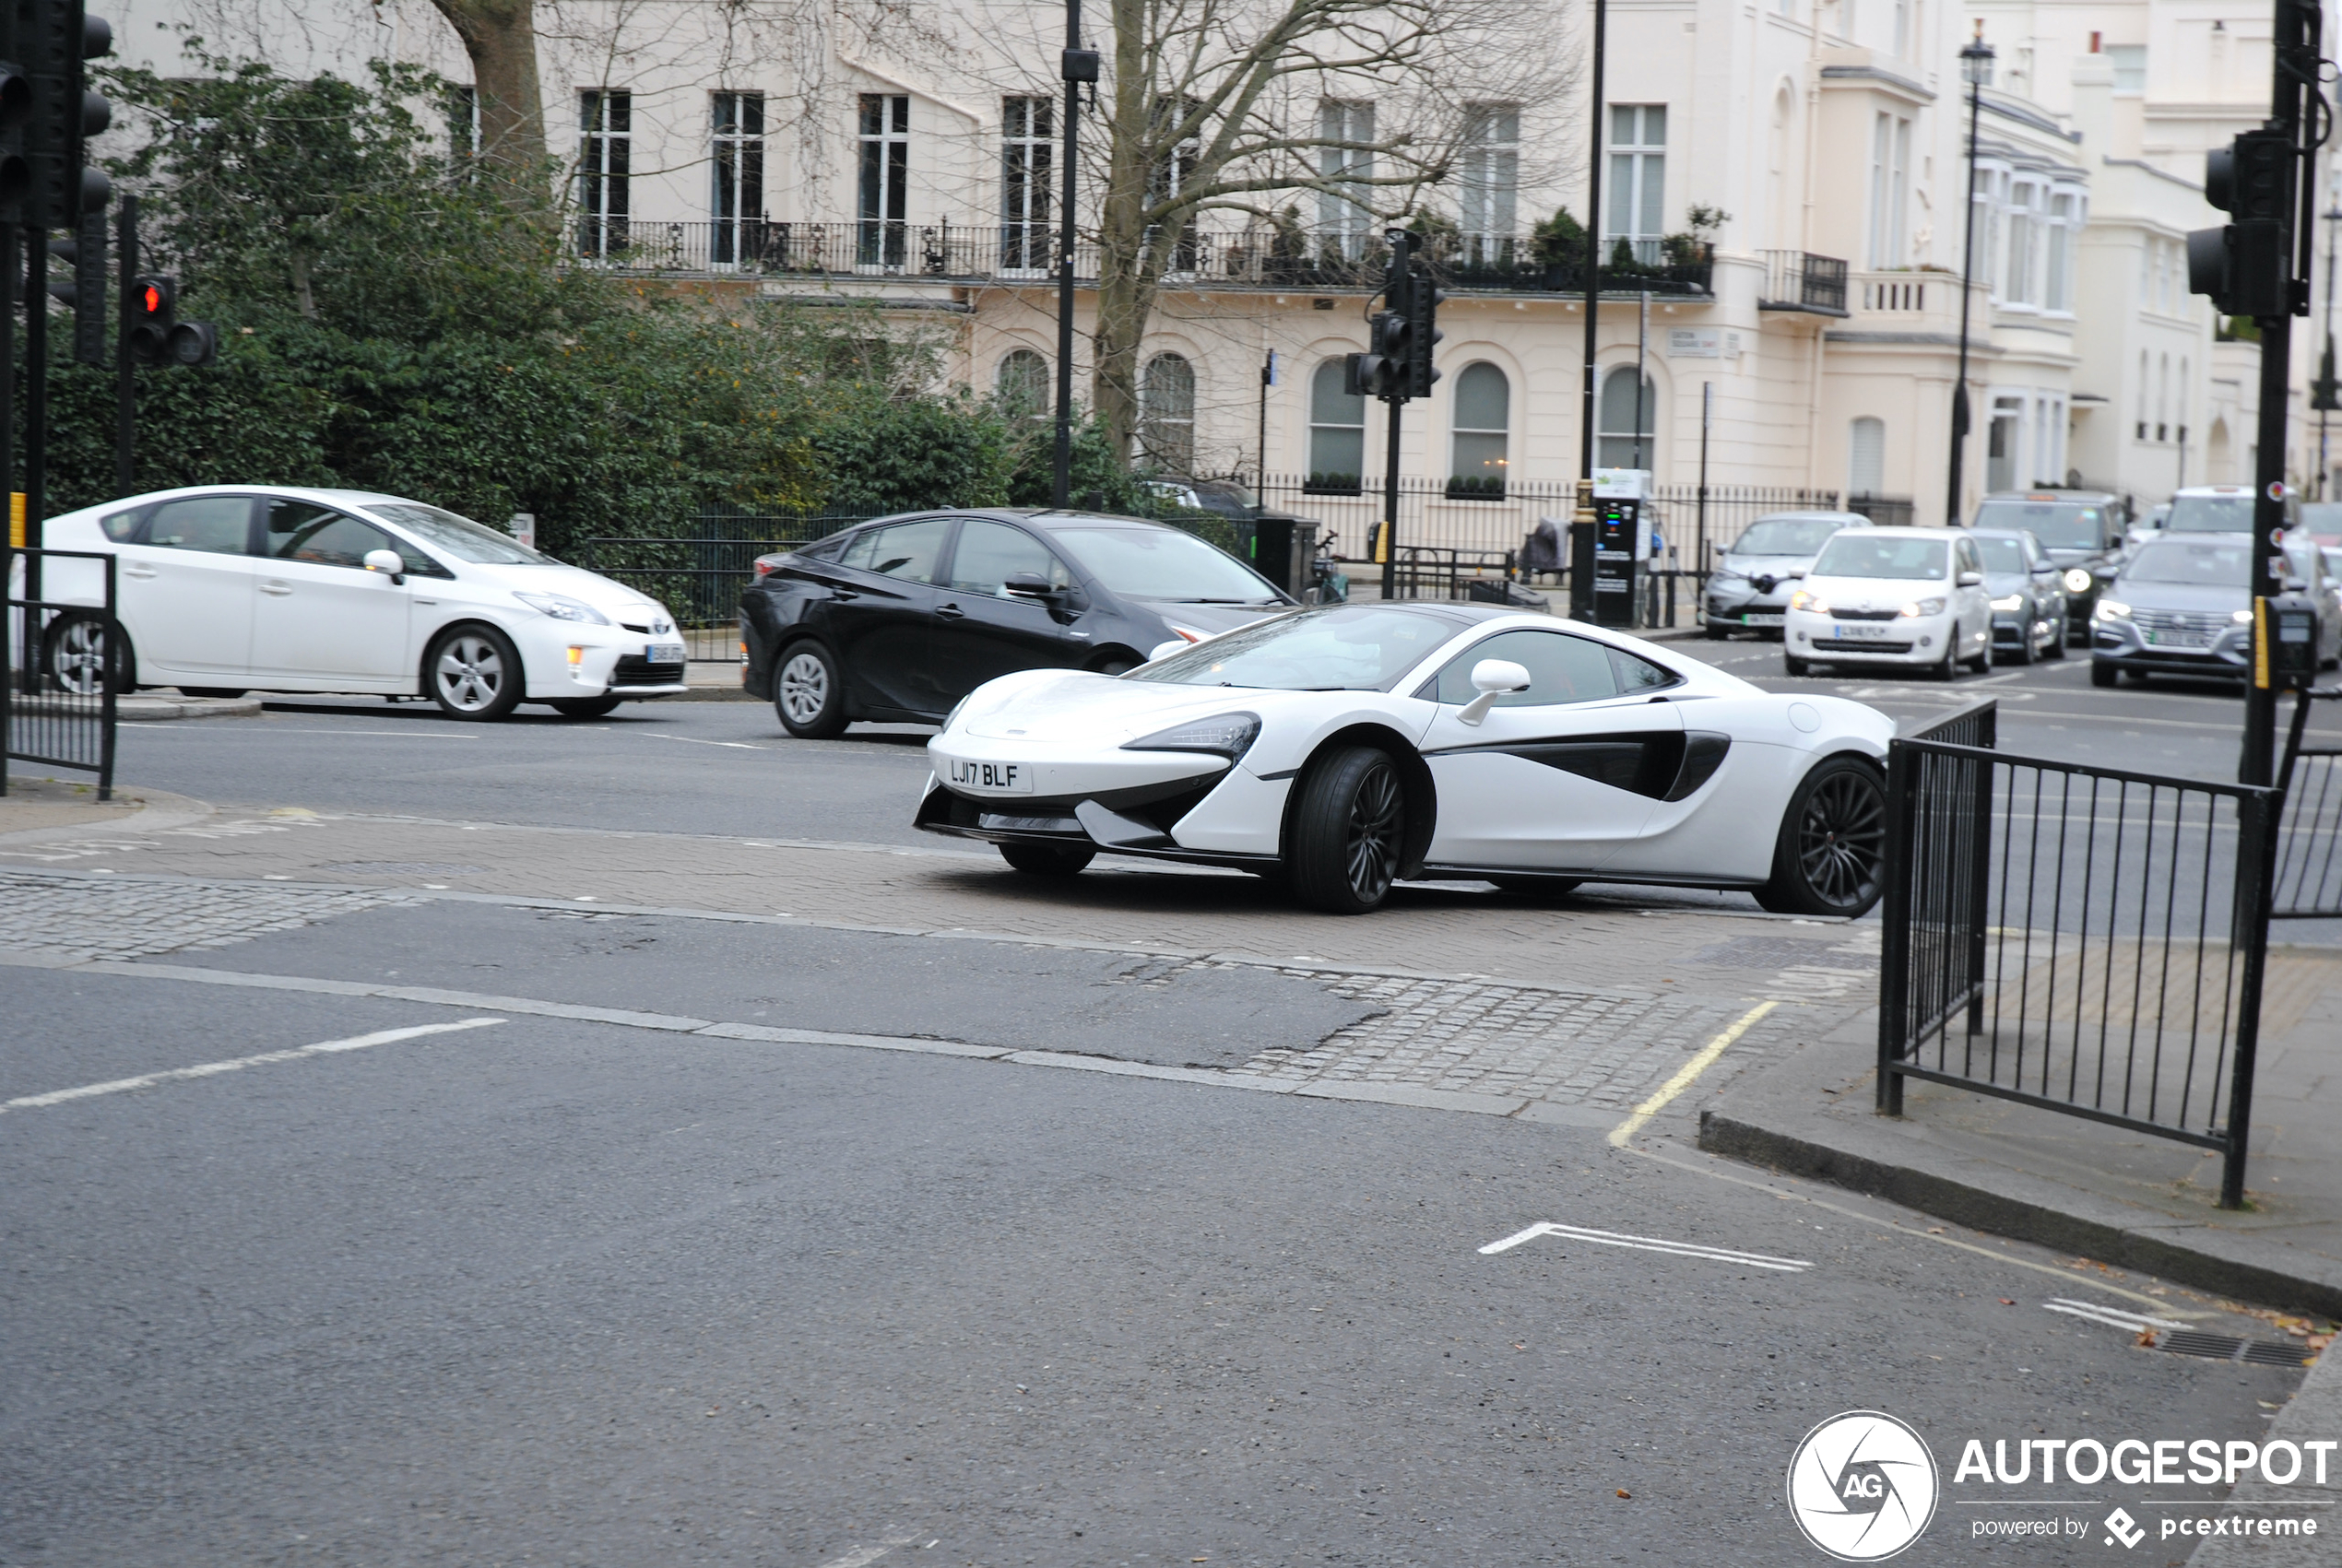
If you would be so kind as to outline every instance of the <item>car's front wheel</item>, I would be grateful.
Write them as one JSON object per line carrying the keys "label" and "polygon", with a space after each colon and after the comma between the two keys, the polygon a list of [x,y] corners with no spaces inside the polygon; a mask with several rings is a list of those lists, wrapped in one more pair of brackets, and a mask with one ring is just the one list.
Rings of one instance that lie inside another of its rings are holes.
{"label": "car's front wheel", "polygon": [[1793,654],[1784,654],[1784,672],[1791,677],[1805,677],[1811,670],[1811,662]]}
{"label": "car's front wheel", "polygon": [[502,633],[487,627],[461,627],[449,631],[433,643],[425,660],[425,672],[431,695],[444,713],[455,718],[485,721],[500,720],[509,715],[521,701],[526,681],[518,652]]}
{"label": "car's front wheel", "polygon": [[791,645],[783,653],[774,683],[775,712],[787,733],[800,738],[832,738],[843,732],[846,725],[842,673],[826,646],[806,640]]}
{"label": "car's front wheel", "polygon": [[1306,776],[1294,812],[1285,856],[1293,895],[1304,905],[1328,913],[1353,914],[1371,912],[1385,901],[1396,873],[1405,837],[1405,791],[1396,765],[1387,751],[1356,746],[1335,751],[1321,759]]}
{"label": "car's front wheel", "polygon": [[1093,860],[1096,852],[1090,848],[1024,843],[1004,843],[998,845],[1001,856],[1013,869],[1032,875],[1053,877],[1070,877],[1082,871]]}
{"label": "car's front wheel", "polygon": [[1887,808],[1884,781],[1875,766],[1849,756],[1826,760],[1808,773],[1792,796],[1780,830],[1770,879],[1755,895],[1766,910],[1787,914],[1857,917],[1867,912],[1879,898],[1886,849]]}
{"label": "car's front wheel", "polygon": [[78,696],[100,696],[109,684],[117,694],[134,689],[124,640],[112,635],[103,616],[75,612],[59,618],[47,628],[41,642],[41,669],[53,690]]}
{"label": "car's front wheel", "polygon": [[2116,686],[2118,679],[2118,669],[2113,664],[2102,660],[2093,660],[2090,671],[2090,678],[2093,687],[2111,688]]}

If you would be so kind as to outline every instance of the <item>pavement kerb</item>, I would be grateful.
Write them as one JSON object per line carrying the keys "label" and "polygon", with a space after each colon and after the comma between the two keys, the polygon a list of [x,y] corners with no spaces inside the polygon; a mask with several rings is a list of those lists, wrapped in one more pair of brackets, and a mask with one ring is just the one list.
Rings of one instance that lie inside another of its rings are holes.
{"label": "pavement kerb", "polygon": [[1606,1126],[1615,1115],[1591,1122],[1591,1107],[1543,1107],[1570,1114],[1529,1114],[1540,1102],[1402,1084],[1331,1082],[1299,1083],[1220,1070],[1166,1067],[1077,1054],[988,1046],[943,1039],[793,1030],[462,991],[228,971],[147,961],[96,960],[78,963],[40,965],[66,972],[260,989],[409,1001],[481,1012],[500,1012],[603,1023],[704,1039],[895,1051],[1001,1062],[1019,1067],[1090,1072],[1197,1086],[1511,1118],[1554,1126]]}
{"label": "pavement kerb", "polygon": [[88,839],[94,835],[155,832],[189,825],[215,815],[216,808],[209,803],[161,790],[116,784],[116,791],[139,800],[139,808],[115,820],[99,824],[66,824],[0,834],[0,845],[31,845],[49,842]]}
{"label": "pavement kerb", "polygon": [[[2342,1356],[2323,1353],[2269,1428],[2269,1442],[2330,1441],[2342,1428]],[[2189,1568],[2330,1568],[2336,1558],[2336,1545],[2314,1538],[2214,1537],[2204,1539],[2188,1560]],[[2241,1478],[2226,1502],[2198,1509],[2198,1517],[2231,1514],[2230,1504],[2301,1503],[2305,1493],[2319,1501],[2342,1500],[2342,1479],[2329,1469],[2329,1486],[2320,1490],[2302,1483],[2279,1487],[2264,1480]],[[2321,1534],[2342,1529],[2342,1509],[2319,1514]]]}
{"label": "pavement kerb", "polygon": [[192,719],[262,716],[265,702],[259,696],[235,699],[193,698],[181,695],[121,695],[116,698],[117,722],[136,723],[171,722]]}
{"label": "pavement kerb", "polygon": [[2203,1223],[2159,1219],[2109,1198],[1972,1157],[1931,1138],[1925,1126],[1885,1118],[1834,1115],[1814,1107],[1826,1092],[1868,1095],[1867,1076],[1847,1088],[1843,1063],[1823,1046],[1810,1045],[1730,1085],[1721,1104],[1700,1112],[1697,1148],[1777,1173],[1829,1183],[1980,1230],[2158,1276],[2197,1289],[2324,1316],[2342,1318],[2342,1269],[2299,1249]]}

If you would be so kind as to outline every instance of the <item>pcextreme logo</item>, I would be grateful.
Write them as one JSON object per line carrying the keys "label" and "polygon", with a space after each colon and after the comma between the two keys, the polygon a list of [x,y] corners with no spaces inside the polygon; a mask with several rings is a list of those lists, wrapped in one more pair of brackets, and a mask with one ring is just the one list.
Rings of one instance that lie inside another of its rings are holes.
{"label": "pcextreme logo", "polygon": [[1834,1416],[1809,1431],[1792,1456],[1787,1480],[1788,1503],[1800,1529],[1817,1549],[1839,1561],[1868,1563],[1895,1556],[1922,1534],[1934,1515],[1940,1492],[1939,1475],[1932,1453],[1914,1429],[1894,1417],[1878,1411],[1856,1410]]}

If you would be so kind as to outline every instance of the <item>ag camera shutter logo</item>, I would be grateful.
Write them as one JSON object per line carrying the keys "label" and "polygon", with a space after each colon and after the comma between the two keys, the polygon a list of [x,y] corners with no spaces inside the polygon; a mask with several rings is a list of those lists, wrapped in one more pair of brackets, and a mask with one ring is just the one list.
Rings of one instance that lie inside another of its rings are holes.
{"label": "ag camera shutter logo", "polygon": [[1924,1441],[1906,1423],[1884,1412],[1855,1410],[1829,1418],[1806,1434],[1792,1456],[1787,1477],[1788,1503],[1800,1529],[1817,1549],[1840,1562],[1875,1562],[1900,1552],[1925,1531],[1935,1511],[1941,1491],[1937,1467]]}

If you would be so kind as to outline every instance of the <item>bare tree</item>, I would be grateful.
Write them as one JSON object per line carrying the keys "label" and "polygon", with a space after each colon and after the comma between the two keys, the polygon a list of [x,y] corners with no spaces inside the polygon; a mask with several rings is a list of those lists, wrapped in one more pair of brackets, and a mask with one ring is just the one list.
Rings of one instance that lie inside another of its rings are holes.
{"label": "bare tree", "polygon": [[515,195],[537,206],[546,201],[547,145],[541,96],[533,0],[433,0],[433,5],[458,35],[471,62],[479,132],[479,156],[505,181]]}
{"label": "bare tree", "polygon": [[1549,147],[1568,118],[1554,108],[1574,74],[1559,45],[1570,30],[1569,10],[1548,0],[1108,0],[1110,79],[1102,91],[1104,182],[1097,209],[1098,284],[1093,406],[1118,453],[1130,451],[1141,423],[1138,373],[1141,345],[1165,279],[1194,247],[1196,221],[1207,212],[1240,212],[1261,223],[1283,224],[1279,200],[1310,190],[1366,218],[1403,215],[1452,173],[1461,142],[1495,104],[1541,123]]}

